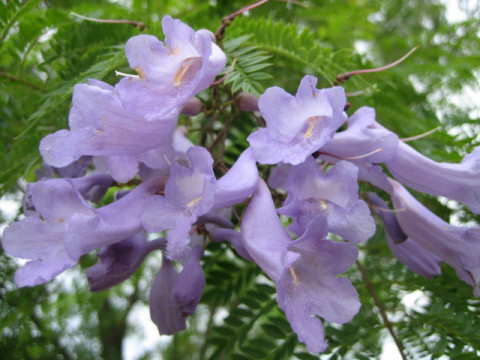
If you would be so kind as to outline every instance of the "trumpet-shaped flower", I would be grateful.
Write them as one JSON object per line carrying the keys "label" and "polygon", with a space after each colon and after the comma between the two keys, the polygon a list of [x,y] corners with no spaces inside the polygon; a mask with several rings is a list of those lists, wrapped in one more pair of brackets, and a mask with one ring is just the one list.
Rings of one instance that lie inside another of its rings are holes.
{"label": "trumpet-shaped flower", "polygon": [[395,208],[397,210],[396,215],[399,225],[405,234],[424,248],[448,264],[454,267],[460,279],[474,286],[474,292],[476,296],[480,296],[480,292],[478,288],[480,281],[480,227],[461,227],[450,225],[431,212],[420,203],[398,182],[391,180],[393,190],[391,198]]}
{"label": "trumpet-shaped flower", "polygon": [[294,331],[311,352],[319,352],[325,349],[327,345],[325,340],[321,321],[315,316],[319,316],[329,321],[340,323],[349,322],[357,312],[360,306],[358,295],[348,279],[336,277],[354,263],[359,251],[353,244],[333,242],[325,239],[327,232],[327,225],[325,219],[318,217],[313,220],[303,236],[295,241],[291,239],[277,215],[270,193],[265,183],[261,179],[244,215],[241,226],[242,241],[245,248],[254,260],[277,285],[277,299],[279,306],[285,313]]}
{"label": "trumpet-shaped flower", "polygon": [[358,174],[358,168],[350,162],[340,161],[325,173],[313,158],[309,157],[305,162],[292,168],[289,174],[286,188],[288,195],[284,206],[277,211],[282,214],[294,217],[294,221],[288,228],[300,236],[304,233],[312,220],[319,215],[326,218],[328,226],[328,231],[336,234],[347,240],[355,242],[364,242],[375,233],[375,224],[366,203],[359,199],[357,178]]}
{"label": "trumpet-shaped flower", "polygon": [[145,116],[149,119],[159,115],[163,116],[185,103],[196,94],[209,87],[219,73],[224,69],[226,62],[226,56],[218,46],[214,44],[208,31],[204,30],[195,31],[179,20],[173,19],[169,16],[165,16],[162,21],[162,25],[165,36],[165,44],[158,40],[154,35],[141,35],[133,37],[127,42],[125,51],[131,68],[138,72],[138,77],[126,77],[117,84],[116,89],[122,102],[127,110],[138,115]]}
{"label": "trumpet-shaped flower", "polygon": [[344,131],[338,132],[334,135],[332,140],[327,143],[322,147],[321,152],[329,154],[341,159],[346,158],[357,157],[367,155],[361,159],[373,163],[384,162],[392,158],[397,148],[399,140],[397,135],[378,124],[375,120],[375,109],[368,107],[361,107],[347,120],[348,128]]}
{"label": "trumpet-shaped flower", "polygon": [[31,260],[16,272],[15,281],[19,287],[38,285],[49,281],[62,272],[74,266],[77,261],[68,254],[64,241],[68,230],[68,222],[74,215],[93,216],[94,210],[84,199],[78,190],[71,181],[63,179],[37,182],[30,190],[31,198],[31,203],[38,216],[29,216],[18,222],[12,224],[5,229],[2,244],[5,251],[10,255]]}
{"label": "trumpet-shaped flower", "polygon": [[266,128],[262,128],[252,134],[247,138],[258,162],[265,164],[275,164],[281,162],[297,165],[305,161],[305,159],[332,139],[334,133],[346,120],[344,109],[346,102],[345,92],[340,86],[322,90],[315,89],[317,78],[310,76],[305,76],[301,82],[296,95],[292,96],[284,90],[278,87],[268,88],[258,101],[260,111],[266,122]]}
{"label": "trumpet-shaped flower", "polygon": [[96,209],[88,214],[80,213],[73,214],[67,223],[67,232],[65,236],[65,243],[69,254],[71,258],[76,259],[85,254],[96,249],[103,248],[119,242],[136,234],[143,229],[141,221],[142,212],[147,201],[156,193],[164,190],[166,179],[162,177],[147,180],[130,192],[116,201],[103,207]]}
{"label": "trumpet-shaped flower", "polygon": [[166,240],[162,238],[147,242],[145,233],[142,231],[131,237],[114,244],[101,249],[97,254],[100,262],[86,269],[87,276],[91,291],[103,291],[122,282],[130,277],[140,266],[148,253],[156,249],[164,249]]}
{"label": "trumpet-shaped flower", "polygon": [[386,166],[396,179],[405,185],[417,190],[434,195],[444,196],[449,198],[466,204],[475,213],[480,213],[480,147],[476,148],[473,152],[465,157],[460,164],[446,163],[438,163],[422,155],[405,143],[400,143],[394,157],[386,162]]}
{"label": "trumpet-shaped flower", "polygon": [[200,216],[205,214],[214,209],[230,206],[245,200],[255,189],[258,175],[253,156],[248,149],[242,154],[229,172],[217,181],[212,170],[213,159],[206,149],[199,147],[192,147],[187,150],[187,155],[191,167],[187,168],[176,163],[171,163],[170,177],[166,185],[164,197],[156,194],[146,205],[143,217],[143,224],[148,231],[158,231],[169,230],[167,235],[168,241],[167,250],[169,258],[178,260],[186,256],[189,250],[188,245],[190,241],[189,232],[192,226]]}
{"label": "trumpet-shaped flower", "polygon": [[383,223],[388,246],[395,257],[406,266],[418,274],[430,279],[435,276],[440,275],[441,271],[441,259],[424,248],[414,240],[410,238],[404,233],[399,224],[395,215],[389,211],[388,205],[376,194],[370,193],[368,199],[370,203],[374,205],[374,211],[381,219]]}
{"label": "trumpet-shaped flower", "polygon": [[162,260],[162,265],[154,280],[150,291],[149,302],[151,319],[157,327],[161,335],[169,335],[174,334],[186,328],[186,320],[179,309],[170,305],[170,296],[178,277],[178,274],[171,261],[164,256]]}
{"label": "trumpet-shaped flower", "polygon": [[184,316],[192,315],[194,312],[201,298],[205,285],[205,278],[203,270],[200,263],[200,260],[204,252],[202,244],[193,246],[188,258],[172,289],[170,300],[170,305],[175,307]]}
{"label": "trumpet-shaped flower", "polygon": [[40,144],[40,151],[45,162],[49,165],[56,167],[65,167],[84,155],[108,156],[108,163],[112,176],[118,181],[123,182],[128,180],[134,176],[138,170],[138,162],[134,156],[141,153],[157,148],[167,143],[175,127],[177,119],[177,113],[173,112],[167,117],[155,117],[149,122],[143,117],[129,112],[124,108],[113,88],[106,84],[96,81],[93,85],[79,84],[75,86],[72,100],[73,104],[69,118],[70,131],[66,130],[61,130],[44,138]]}

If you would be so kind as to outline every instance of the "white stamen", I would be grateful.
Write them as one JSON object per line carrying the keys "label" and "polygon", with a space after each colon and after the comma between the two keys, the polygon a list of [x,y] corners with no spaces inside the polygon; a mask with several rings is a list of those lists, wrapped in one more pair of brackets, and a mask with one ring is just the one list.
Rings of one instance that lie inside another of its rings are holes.
{"label": "white stamen", "polygon": [[294,285],[295,287],[299,285],[299,280],[297,275],[293,267],[291,266],[290,265],[289,269],[294,281]]}
{"label": "white stamen", "polygon": [[138,75],[133,74],[129,74],[121,72],[115,70],[115,74],[117,77],[120,76],[128,77],[133,78],[140,78],[140,76]]}
{"label": "white stamen", "polygon": [[200,201],[202,197],[200,196],[198,196],[198,197],[190,201],[187,205],[188,208],[189,206],[189,208],[193,206],[199,201]]}
{"label": "white stamen", "polygon": [[342,159],[347,160],[355,160],[364,158],[379,152],[384,150],[383,148],[379,148],[377,149],[372,151],[368,153],[361,155],[349,157],[342,157]]}
{"label": "white stamen", "polygon": [[425,133],[410,137],[400,139],[401,141],[406,142],[415,140],[420,139],[429,135],[441,129],[442,127],[440,126],[438,126],[426,132]]}
{"label": "white stamen", "polygon": [[171,163],[169,159],[168,158],[166,153],[163,153],[163,156],[168,165],[171,166]]}

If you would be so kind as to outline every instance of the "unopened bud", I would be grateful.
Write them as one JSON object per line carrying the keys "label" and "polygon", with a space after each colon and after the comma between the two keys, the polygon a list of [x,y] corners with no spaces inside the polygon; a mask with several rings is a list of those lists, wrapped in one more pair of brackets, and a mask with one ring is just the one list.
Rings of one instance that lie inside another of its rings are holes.
{"label": "unopened bud", "polygon": [[242,91],[242,93],[238,95],[237,100],[238,98],[238,106],[240,110],[253,112],[254,111],[259,111],[258,104],[258,98],[254,95],[250,93],[243,93]]}
{"label": "unopened bud", "polygon": [[201,29],[196,32],[198,33],[203,33],[208,35],[211,39],[213,43],[216,43],[216,39],[215,34],[211,31],[207,29]]}
{"label": "unopened bud", "polygon": [[189,116],[193,116],[198,115],[201,111],[202,113],[203,106],[201,102],[198,98],[194,97],[193,97],[186,101],[181,109],[181,114],[183,114]]}

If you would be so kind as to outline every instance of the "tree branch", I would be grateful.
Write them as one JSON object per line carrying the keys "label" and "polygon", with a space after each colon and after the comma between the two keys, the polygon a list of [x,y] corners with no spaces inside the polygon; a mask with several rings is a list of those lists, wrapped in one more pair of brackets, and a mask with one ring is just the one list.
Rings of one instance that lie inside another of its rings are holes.
{"label": "tree branch", "polygon": [[384,324],[393,338],[401,356],[403,360],[408,360],[404,351],[403,346],[396,334],[391,323],[388,318],[387,314],[384,307],[375,291],[368,275],[365,268],[361,264],[357,259],[356,264],[360,271],[362,279],[364,282],[367,289],[374,300],[375,304],[379,310],[381,316]]}
{"label": "tree branch", "polygon": [[24,79],[7,73],[0,71],[0,76],[8,79],[13,81],[21,83],[33,89],[41,91],[45,93],[47,92],[47,90],[40,86],[36,84]]}

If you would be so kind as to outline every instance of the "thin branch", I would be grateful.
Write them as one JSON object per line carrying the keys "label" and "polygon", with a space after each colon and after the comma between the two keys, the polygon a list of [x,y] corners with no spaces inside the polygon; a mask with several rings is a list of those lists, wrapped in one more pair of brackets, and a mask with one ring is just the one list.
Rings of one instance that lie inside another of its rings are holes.
{"label": "thin branch", "polygon": [[84,20],[101,23],[123,24],[128,24],[138,28],[141,32],[142,31],[146,29],[146,27],[145,23],[139,21],[127,20],[120,19],[116,20],[108,19],[101,19],[83,16],[74,12],[70,12],[70,15],[72,15]]}
{"label": "thin branch", "polygon": [[282,2],[290,4],[294,4],[308,9],[312,8],[310,6],[299,1],[291,0],[272,0],[278,2]]}
{"label": "thin branch", "polygon": [[45,93],[47,92],[47,90],[40,86],[36,84],[24,79],[7,73],[0,71],[0,76],[16,82],[18,82],[31,88],[37,90],[41,91]]}
{"label": "thin branch", "polygon": [[237,55],[235,52],[234,59],[231,65],[223,77],[217,81],[216,81],[211,84],[215,86],[221,84],[226,78],[233,70],[236,62],[237,60]]}
{"label": "thin branch", "polygon": [[217,30],[215,34],[215,36],[217,43],[221,45],[222,40],[224,36],[226,28],[228,27],[237,16],[245,12],[255,8],[269,1],[270,0],[261,0],[257,2],[244,8],[237,11],[228,16],[225,16],[222,20],[222,22],[220,26]]}
{"label": "thin branch", "polygon": [[336,79],[338,83],[343,83],[349,79],[351,77],[355,75],[368,73],[372,73],[384,71],[397,65],[404,61],[407,58],[415,51],[419,48],[419,46],[415,46],[414,48],[410,50],[407,54],[402,57],[394,62],[379,68],[358,70],[337,75]]}
{"label": "thin branch", "polygon": [[385,309],[374,289],[366,270],[357,259],[356,264],[360,271],[362,279],[364,282],[367,289],[374,300],[375,304],[379,310],[381,316],[384,324],[393,338],[396,345],[403,360],[408,360],[403,348],[403,346],[401,342],[397,336],[390,321],[389,320]]}

